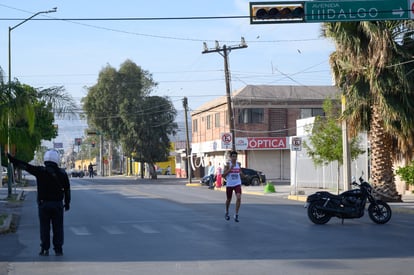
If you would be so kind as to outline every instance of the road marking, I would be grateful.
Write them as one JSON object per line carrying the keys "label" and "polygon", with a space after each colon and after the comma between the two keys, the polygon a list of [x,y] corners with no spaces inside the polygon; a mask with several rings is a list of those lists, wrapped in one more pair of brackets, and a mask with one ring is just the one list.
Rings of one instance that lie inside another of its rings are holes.
{"label": "road marking", "polygon": [[216,232],[221,231],[221,229],[211,225],[202,223],[196,223],[196,225],[205,229]]}
{"label": "road marking", "polygon": [[75,235],[85,236],[87,235],[91,235],[91,234],[86,227],[82,226],[76,227],[71,226],[70,229]]}
{"label": "road marking", "polygon": [[160,233],[160,232],[156,230],[151,228],[151,227],[143,225],[139,225],[136,224],[132,226],[137,229],[143,233],[149,234],[153,234]]}
{"label": "road marking", "polygon": [[115,226],[102,226],[103,229],[108,233],[112,235],[120,235],[126,233],[124,232],[117,227]]}
{"label": "road marking", "polygon": [[186,233],[190,232],[190,230],[182,226],[178,225],[173,225],[173,227],[172,225],[173,229],[181,233]]}

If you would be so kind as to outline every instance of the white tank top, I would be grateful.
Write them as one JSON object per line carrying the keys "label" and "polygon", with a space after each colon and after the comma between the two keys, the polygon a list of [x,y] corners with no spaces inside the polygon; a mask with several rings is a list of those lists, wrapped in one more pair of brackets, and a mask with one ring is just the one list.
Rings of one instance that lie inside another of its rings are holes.
{"label": "white tank top", "polygon": [[240,163],[236,162],[235,166],[231,167],[232,164],[233,163],[229,162],[229,165],[231,168],[230,171],[226,177],[226,185],[230,187],[241,185],[241,181],[240,174],[241,169],[239,164]]}

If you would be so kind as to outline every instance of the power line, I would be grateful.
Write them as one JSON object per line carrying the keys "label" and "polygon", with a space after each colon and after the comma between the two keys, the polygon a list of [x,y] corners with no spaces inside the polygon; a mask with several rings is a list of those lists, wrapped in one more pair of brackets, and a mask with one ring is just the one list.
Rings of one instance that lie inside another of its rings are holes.
{"label": "power line", "polygon": [[[228,15],[226,16],[193,16],[171,17],[122,17],[88,18],[43,18],[33,19],[39,21],[159,21],[182,20],[207,20],[230,19],[245,19],[251,17],[248,15]],[[17,21],[23,19],[17,18],[0,18],[0,20],[5,21],[5,20],[10,21]]]}

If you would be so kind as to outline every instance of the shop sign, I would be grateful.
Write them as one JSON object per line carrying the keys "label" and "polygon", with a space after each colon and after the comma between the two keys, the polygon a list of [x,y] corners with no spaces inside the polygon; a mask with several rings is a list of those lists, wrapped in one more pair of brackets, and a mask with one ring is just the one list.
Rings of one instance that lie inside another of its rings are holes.
{"label": "shop sign", "polygon": [[281,149],[288,149],[287,138],[285,137],[246,137],[242,138],[236,138],[236,150],[260,150]]}

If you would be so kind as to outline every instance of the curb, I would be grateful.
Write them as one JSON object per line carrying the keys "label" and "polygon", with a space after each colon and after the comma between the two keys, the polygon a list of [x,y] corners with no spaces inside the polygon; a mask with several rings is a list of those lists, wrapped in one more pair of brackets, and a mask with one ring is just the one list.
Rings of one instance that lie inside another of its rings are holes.
{"label": "curb", "polygon": [[12,219],[12,214],[8,214],[6,219],[4,221],[2,225],[0,225],[0,234],[9,231],[11,225]]}
{"label": "curb", "polygon": [[187,183],[186,186],[193,187],[199,187],[203,185],[200,183]]}
{"label": "curb", "polygon": [[[13,215],[14,214],[7,214],[6,220],[5,218],[2,225],[1,223],[0,226],[0,234],[5,233],[9,231],[12,223]],[[24,196],[24,191],[20,191],[22,192],[19,192],[16,198],[16,201],[18,201],[22,200],[23,194]]]}
{"label": "curb", "polygon": [[290,200],[294,200],[299,201],[306,202],[307,198],[307,196],[301,195],[289,195],[288,198]]}

